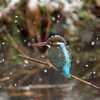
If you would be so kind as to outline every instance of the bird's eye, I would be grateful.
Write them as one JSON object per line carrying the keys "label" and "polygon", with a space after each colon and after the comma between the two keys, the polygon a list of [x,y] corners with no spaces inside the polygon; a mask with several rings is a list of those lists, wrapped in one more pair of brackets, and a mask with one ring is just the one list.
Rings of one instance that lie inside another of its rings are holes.
{"label": "bird's eye", "polygon": [[65,41],[65,45],[69,45],[69,41]]}

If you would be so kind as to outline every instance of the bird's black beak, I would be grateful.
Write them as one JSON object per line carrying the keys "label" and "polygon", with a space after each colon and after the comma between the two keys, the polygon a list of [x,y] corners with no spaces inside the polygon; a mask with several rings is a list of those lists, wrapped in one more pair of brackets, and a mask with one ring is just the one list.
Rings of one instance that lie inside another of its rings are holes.
{"label": "bird's black beak", "polygon": [[32,44],[33,47],[37,47],[46,46],[48,45],[47,41],[45,42],[41,42]]}

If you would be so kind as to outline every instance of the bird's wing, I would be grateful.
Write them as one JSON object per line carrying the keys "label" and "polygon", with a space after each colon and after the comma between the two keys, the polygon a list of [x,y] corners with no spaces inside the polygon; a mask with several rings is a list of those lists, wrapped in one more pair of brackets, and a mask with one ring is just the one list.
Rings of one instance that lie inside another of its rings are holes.
{"label": "bird's wing", "polygon": [[51,62],[51,63],[55,65],[56,68],[57,66],[57,69],[62,69],[66,62],[66,60],[63,50],[62,52],[62,48],[58,47],[52,47],[48,49],[48,57]]}

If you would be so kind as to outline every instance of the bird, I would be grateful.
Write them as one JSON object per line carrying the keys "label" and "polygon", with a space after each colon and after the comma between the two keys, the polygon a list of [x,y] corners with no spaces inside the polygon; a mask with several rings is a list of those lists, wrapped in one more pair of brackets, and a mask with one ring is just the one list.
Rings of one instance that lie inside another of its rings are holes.
{"label": "bird", "polygon": [[49,48],[47,50],[48,54],[47,52],[48,56],[47,54],[49,61],[50,59],[50,62],[54,65],[58,72],[64,75],[65,77],[70,78],[71,76],[71,69],[72,65],[71,54],[69,52],[68,48],[66,46],[66,42],[64,38],[62,36],[58,35],[51,35],[53,36],[49,37],[49,39],[45,42],[33,44],[33,46],[38,46],[36,47],[41,46],[47,45],[46,46]]}
{"label": "bird", "polygon": [[66,46],[66,42],[64,38],[62,36],[58,35],[54,35],[50,37],[47,42],[48,50],[47,49],[48,53],[48,57],[51,63],[56,67],[57,71],[64,75],[65,77],[70,78],[71,76],[71,72],[72,62],[71,55],[67,47]]}

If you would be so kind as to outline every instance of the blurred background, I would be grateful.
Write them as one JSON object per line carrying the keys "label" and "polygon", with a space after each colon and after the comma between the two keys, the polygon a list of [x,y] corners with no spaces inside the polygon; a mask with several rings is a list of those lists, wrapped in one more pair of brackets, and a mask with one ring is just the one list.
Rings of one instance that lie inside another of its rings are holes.
{"label": "blurred background", "polygon": [[29,57],[38,59],[46,63],[50,63],[47,54],[47,47],[32,47],[32,44],[35,43],[47,41],[49,37],[56,34],[63,36],[66,42],[66,46],[68,46],[70,52],[72,57],[72,72],[73,74],[98,86],[100,86],[100,0],[0,0],[0,100],[58,100],[100,100],[100,90],[98,90],[75,80],[71,79],[67,79],[62,75],[58,72],[51,68],[46,64],[42,64],[22,58],[18,55],[23,54],[29,56]]}

